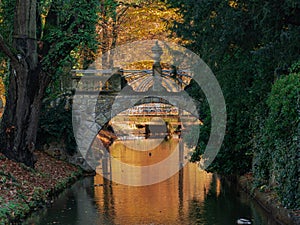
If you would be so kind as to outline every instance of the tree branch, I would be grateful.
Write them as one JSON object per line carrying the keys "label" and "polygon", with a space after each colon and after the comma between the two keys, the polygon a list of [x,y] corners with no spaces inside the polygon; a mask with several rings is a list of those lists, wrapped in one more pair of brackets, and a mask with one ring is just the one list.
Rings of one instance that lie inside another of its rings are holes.
{"label": "tree branch", "polygon": [[121,20],[119,19],[122,18],[122,16],[126,13],[129,8],[129,6],[128,6],[124,8],[119,11],[117,17],[117,21]]}
{"label": "tree branch", "polygon": [[2,35],[0,33],[0,51],[1,51],[8,57],[12,60],[12,61],[17,62],[17,59],[14,55],[11,50],[6,44]]}

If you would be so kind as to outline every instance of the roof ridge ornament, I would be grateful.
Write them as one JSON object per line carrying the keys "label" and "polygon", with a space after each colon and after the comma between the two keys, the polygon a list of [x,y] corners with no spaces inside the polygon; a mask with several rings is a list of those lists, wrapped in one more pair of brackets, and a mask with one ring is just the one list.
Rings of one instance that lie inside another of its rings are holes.
{"label": "roof ridge ornament", "polygon": [[154,63],[157,64],[155,63],[160,63],[160,60],[163,53],[163,49],[160,46],[158,42],[159,41],[156,41],[154,46],[153,46],[151,50],[152,50]]}

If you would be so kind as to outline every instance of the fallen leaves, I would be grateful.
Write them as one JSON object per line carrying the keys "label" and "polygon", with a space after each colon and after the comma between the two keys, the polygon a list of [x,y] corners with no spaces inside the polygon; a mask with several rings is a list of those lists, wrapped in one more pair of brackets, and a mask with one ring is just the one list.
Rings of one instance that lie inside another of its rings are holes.
{"label": "fallen leaves", "polygon": [[[36,152],[37,162],[34,170],[16,162],[9,160],[0,153],[0,223],[8,220],[6,219],[12,220],[24,217],[32,207],[35,207],[36,203],[45,201],[49,198],[49,194],[62,187],[72,178],[74,178],[80,171],[78,168],[66,162],[58,160],[42,152]],[[18,205],[18,214],[13,210]]]}

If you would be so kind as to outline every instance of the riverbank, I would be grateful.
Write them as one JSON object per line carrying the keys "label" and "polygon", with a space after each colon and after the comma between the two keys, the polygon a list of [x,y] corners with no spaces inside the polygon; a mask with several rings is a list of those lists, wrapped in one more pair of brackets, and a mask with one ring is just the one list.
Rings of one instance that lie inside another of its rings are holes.
{"label": "riverbank", "polygon": [[20,164],[7,159],[5,156],[0,153],[0,224],[21,223],[24,218],[30,213],[39,209],[44,206],[53,202],[52,199],[54,197],[60,192],[74,182],[83,175],[83,171],[80,168],[63,161],[58,160],[42,152],[36,152],[37,162],[34,170],[25,166],[24,164]]}
{"label": "riverbank", "polygon": [[258,204],[266,210],[270,215],[272,217],[280,224],[293,225],[299,225],[300,223],[300,211],[298,210],[291,210],[287,209],[281,205],[275,192],[271,190],[266,189],[258,190],[260,189],[252,190],[252,184],[253,180],[251,174],[247,174],[247,175],[242,176],[238,179],[238,183],[241,189],[242,189],[258,202]]}

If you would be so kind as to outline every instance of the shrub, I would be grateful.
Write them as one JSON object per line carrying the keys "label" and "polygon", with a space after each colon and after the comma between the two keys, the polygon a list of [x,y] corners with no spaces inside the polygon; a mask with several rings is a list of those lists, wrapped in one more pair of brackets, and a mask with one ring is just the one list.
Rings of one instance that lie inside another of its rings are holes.
{"label": "shrub", "polygon": [[300,78],[299,63],[292,67],[294,69],[289,75],[277,80],[274,84],[270,95],[267,101],[269,112],[267,117],[261,130],[259,145],[254,158],[254,169],[255,186],[268,185],[272,187],[273,186],[284,206],[295,209],[300,207],[300,186],[299,182],[300,166],[300,132]]}
{"label": "shrub", "polygon": [[54,142],[64,143],[66,147],[67,153],[71,155],[75,153],[76,149],[76,141],[74,137],[72,123],[72,115],[70,95],[62,95],[55,98],[50,98],[44,101],[41,114],[40,120],[40,124],[38,132],[38,143],[40,146],[46,144],[50,144]]}

